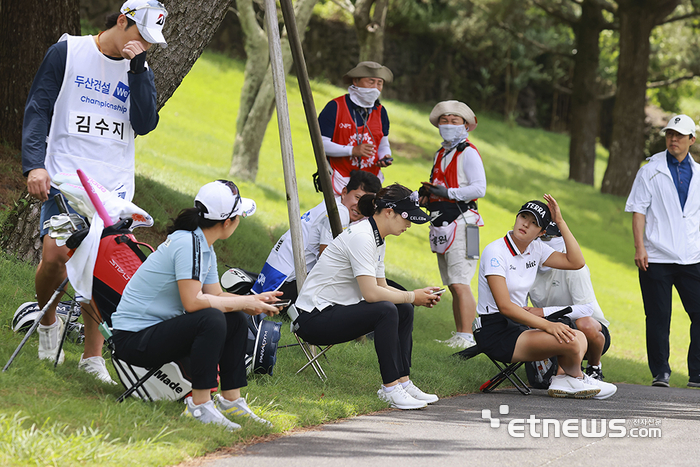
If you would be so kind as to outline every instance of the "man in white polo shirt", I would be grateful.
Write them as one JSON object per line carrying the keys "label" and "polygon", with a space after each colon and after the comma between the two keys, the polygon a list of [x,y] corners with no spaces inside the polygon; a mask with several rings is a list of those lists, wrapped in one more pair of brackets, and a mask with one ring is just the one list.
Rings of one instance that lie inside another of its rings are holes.
{"label": "man in white polo shirt", "polygon": [[646,318],[646,331],[648,363],[653,377],[652,386],[668,387],[671,370],[669,363],[669,338],[672,304],[672,287],[675,287],[691,320],[690,336],[691,340],[687,359],[689,375],[688,387],[700,387],[700,191],[700,167],[689,154],[689,149],[696,139],[696,124],[688,115],[679,115],[670,119],[665,131],[667,150],[653,155],[637,174],[624,211],[633,213],[633,229],[635,252],[635,263],[639,269],[639,277]]}
{"label": "man in white polo shirt", "polygon": [[[263,292],[279,290],[283,292],[283,298],[295,301],[297,296],[297,289],[291,238],[291,234],[288,230],[280,238],[271,251],[253,287],[253,292],[258,294]],[[333,238],[325,203],[324,201],[302,215],[302,233],[307,272],[311,271],[324,249],[332,242]],[[362,196],[369,193],[377,193],[382,187],[378,177],[366,171],[354,170],[351,175],[347,185],[342,188],[341,196],[336,198],[340,218],[343,230],[350,224],[365,217],[358,211],[357,202]]]}

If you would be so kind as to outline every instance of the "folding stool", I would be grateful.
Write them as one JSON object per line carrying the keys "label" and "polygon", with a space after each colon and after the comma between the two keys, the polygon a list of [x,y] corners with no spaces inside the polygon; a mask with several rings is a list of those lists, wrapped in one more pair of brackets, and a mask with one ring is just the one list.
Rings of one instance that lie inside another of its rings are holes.
{"label": "folding stool", "polygon": [[[521,394],[526,395],[531,394],[531,390],[519,376],[516,372],[525,362],[499,362],[487,354],[487,356],[500,371],[479,387],[480,391],[488,393],[491,392],[507,379]],[[467,360],[483,353],[478,347],[478,343],[452,355],[462,359]],[[553,321],[557,321],[564,316],[572,311],[571,307],[567,307],[548,316],[546,320]],[[473,325],[473,330],[475,336],[481,331],[481,320],[477,317]]]}
{"label": "folding stool", "polygon": [[[299,327],[296,323],[299,313],[294,304],[291,304],[288,309],[287,312],[291,320],[290,330],[295,337],[300,347],[304,353],[308,361],[305,365],[300,368],[295,374],[298,374],[309,366],[311,366],[321,381],[326,381],[327,377],[318,359],[323,356],[327,359],[325,354],[329,349],[333,347],[333,344],[324,347],[315,345],[304,340],[298,336],[296,332]],[[318,347],[321,351],[316,351]]]}

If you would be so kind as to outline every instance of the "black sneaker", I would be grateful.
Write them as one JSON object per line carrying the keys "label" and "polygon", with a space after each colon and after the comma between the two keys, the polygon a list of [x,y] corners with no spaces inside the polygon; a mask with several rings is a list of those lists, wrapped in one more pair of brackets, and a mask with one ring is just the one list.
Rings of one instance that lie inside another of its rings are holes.
{"label": "black sneaker", "polygon": [[669,383],[670,375],[669,373],[663,373],[654,377],[652,384],[652,386],[665,387],[670,387]]}
{"label": "black sneaker", "polygon": [[700,377],[691,377],[688,382],[687,385],[688,387],[699,388],[700,388]]}
{"label": "black sneaker", "polygon": [[602,372],[602,368],[598,366],[588,365],[585,369],[585,374],[595,379],[600,381],[604,381],[604,376]]}

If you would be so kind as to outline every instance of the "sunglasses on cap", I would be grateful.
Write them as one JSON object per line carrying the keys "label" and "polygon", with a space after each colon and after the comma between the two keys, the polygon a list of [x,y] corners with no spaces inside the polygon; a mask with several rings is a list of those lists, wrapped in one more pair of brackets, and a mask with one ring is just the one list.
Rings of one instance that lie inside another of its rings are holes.
{"label": "sunglasses on cap", "polygon": [[165,6],[160,2],[156,0],[148,0],[145,4],[135,8],[129,8],[122,14],[127,15],[132,14],[137,11],[143,9],[156,9],[165,10]]}
{"label": "sunglasses on cap", "polygon": [[235,198],[234,204],[232,209],[227,217],[230,218],[233,213],[236,209],[239,202],[240,202],[241,198],[238,187],[231,181],[220,179],[216,181],[223,184],[228,187],[231,191]]}
{"label": "sunglasses on cap", "polygon": [[407,201],[414,203],[417,207],[419,204],[419,195],[417,191],[414,191],[405,197],[398,200],[381,200],[376,204],[378,208],[379,207],[392,209],[396,207],[400,203]]}

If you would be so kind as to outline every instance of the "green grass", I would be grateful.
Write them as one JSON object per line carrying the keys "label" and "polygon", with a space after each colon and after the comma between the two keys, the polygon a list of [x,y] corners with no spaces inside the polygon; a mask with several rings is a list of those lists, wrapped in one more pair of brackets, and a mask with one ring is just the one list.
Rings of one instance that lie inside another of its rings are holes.
{"label": "green grass", "polygon": [[[179,417],[183,406],[175,403],[114,402],[122,389],[101,384],[76,369],[82,348],[67,343],[65,364],[54,370],[51,364],[36,360],[37,339],[33,337],[8,372],[0,374],[0,464],[106,465],[131,462],[137,465],[168,465],[269,433],[264,428],[246,424],[243,430],[232,434]],[[483,156],[488,182],[487,196],[479,205],[486,224],[481,231],[481,247],[499,238],[512,226],[515,212],[522,203],[549,191],[560,201],[565,218],[582,245],[601,306],[611,323],[612,347],[602,361],[608,381],[647,384],[651,379],[646,365],[643,311],[634,263],[630,215],[623,212],[625,199],[599,194],[599,189],[567,181],[568,138],[564,135],[511,126],[492,115],[479,115],[479,126],[470,136]],[[207,52],[196,64],[161,112],[161,122],[154,133],[137,139],[137,203],[156,219],[156,229],[136,231],[136,236],[157,245],[168,218],[190,204],[200,185],[228,175],[244,65]],[[375,394],[380,381],[373,345],[352,342],[334,347],[325,366],[330,379],[322,384],[310,370],[295,376],[304,359],[297,347],[279,349],[274,376],[254,376],[244,390],[252,407],[275,424],[274,433],[383,409]],[[233,237],[217,247],[221,273],[226,263],[258,271],[275,241],[288,225],[277,125],[273,115],[260,155],[260,169],[256,183],[239,182],[243,195],[257,200],[258,213],[243,221]],[[467,362],[456,362],[450,350],[433,341],[446,338],[454,328],[449,293],[435,309],[416,309],[412,374],[420,387],[444,397],[473,391],[493,373],[491,363],[482,356]],[[437,130],[428,123],[429,107],[387,101],[395,163],[385,171],[387,182],[397,181],[416,189],[430,171],[430,159],[439,141]],[[440,284],[435,257],[429,251],[427,226],[414,226],[400,237],[388,239],[387,275],[410,288]],[[11,315],[21,303],[32,300],[34,268],[0,254],[0,364],[6,362],[22,337],[10,331]],[[301,212],[323,200],[313,189],[311,177],[315,166],[296,81],[287,82]],[[684,386],[687,381],[686,362],[689,320],[675,296],[671,340],[672,386]],[[312,83],[317,109],[344,91],[323,83]],[[599,185],[608,155],[600,148],[595,178]],[[280,345],[294,342],[285,324]]]}

